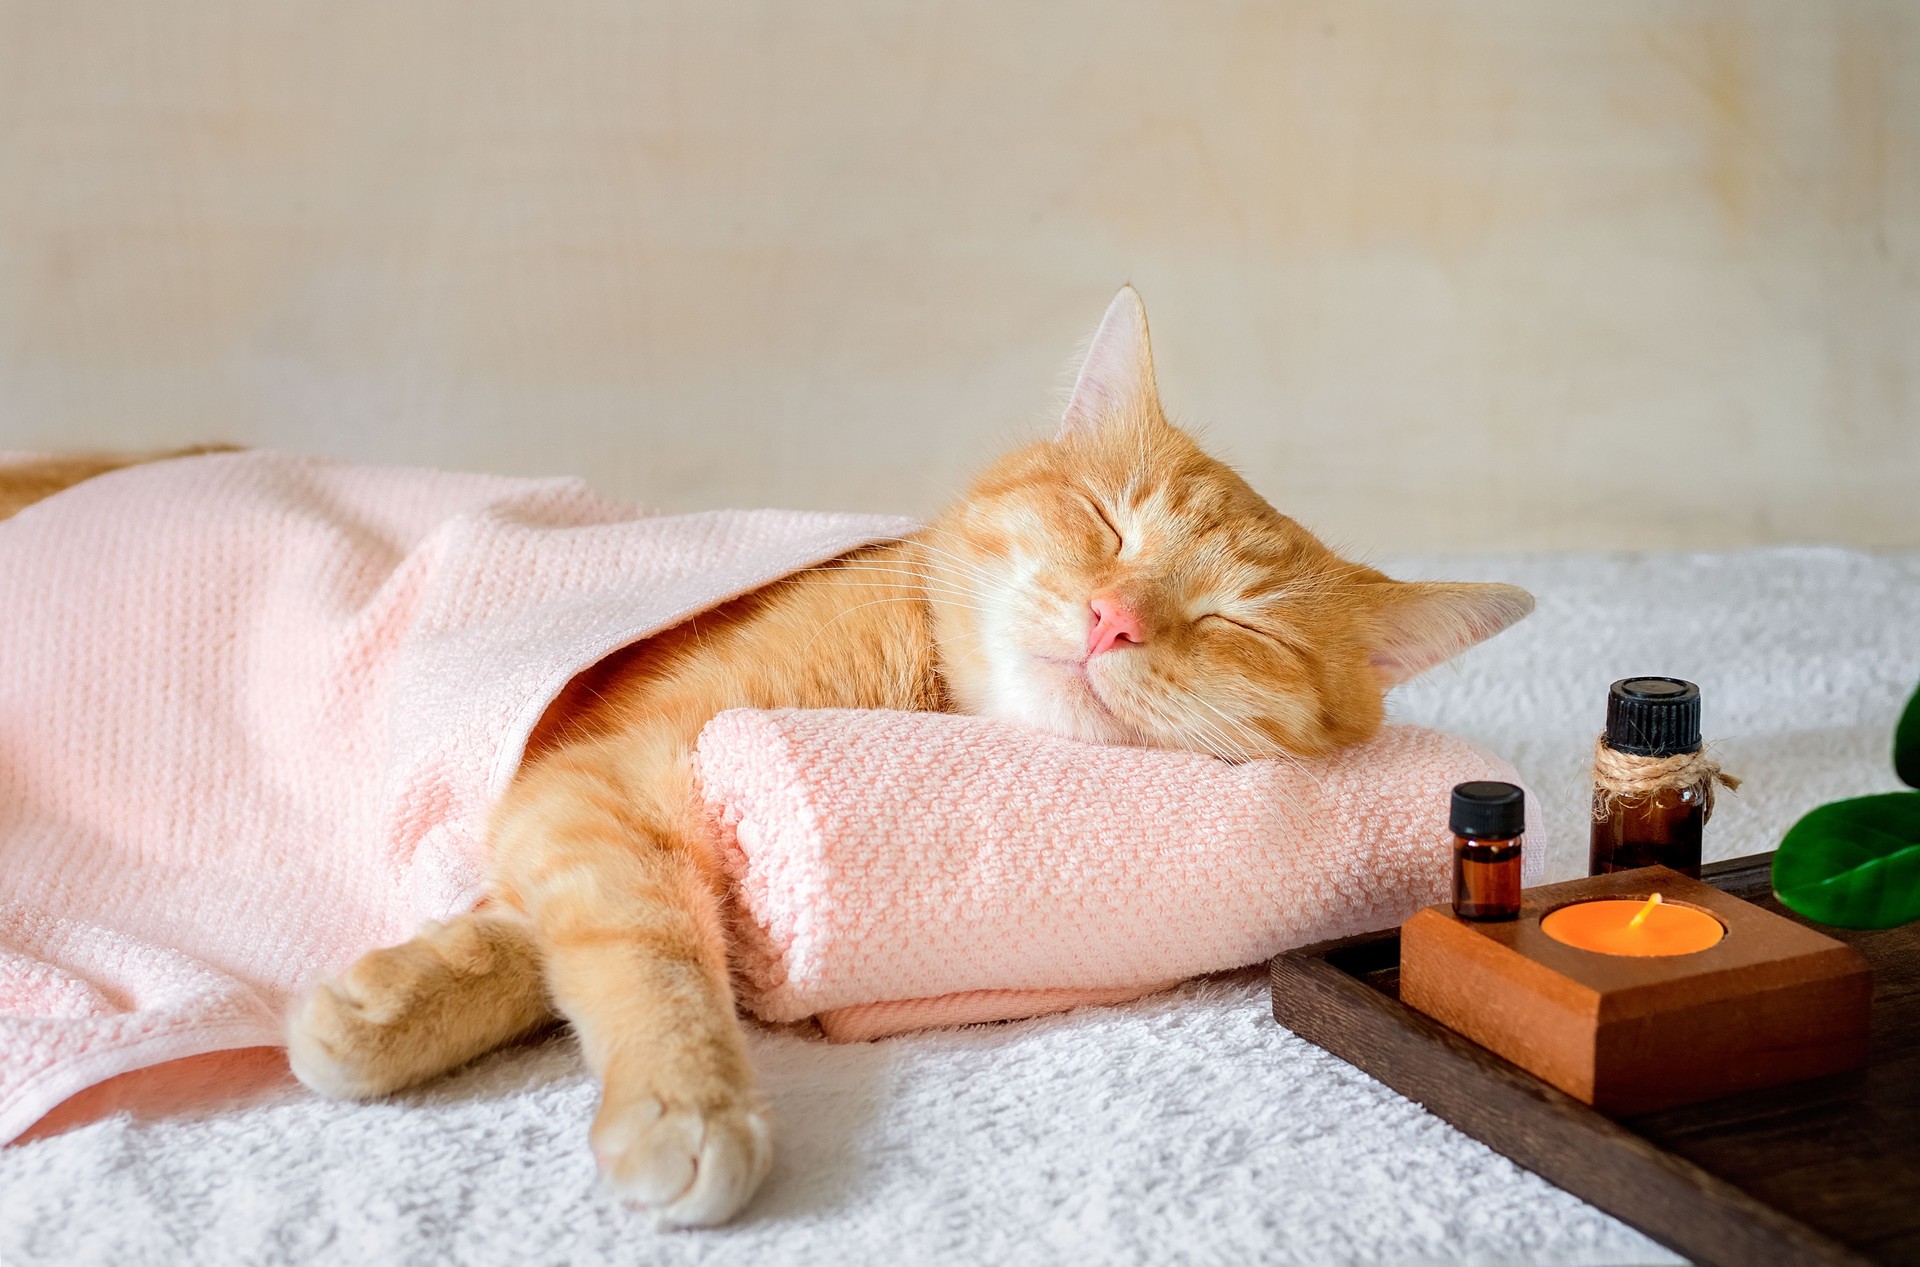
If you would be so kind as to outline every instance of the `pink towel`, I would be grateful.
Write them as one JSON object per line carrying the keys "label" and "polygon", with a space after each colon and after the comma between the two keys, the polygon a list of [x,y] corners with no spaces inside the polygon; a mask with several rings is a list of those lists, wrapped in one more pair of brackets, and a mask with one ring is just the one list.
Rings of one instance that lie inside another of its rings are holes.
{"label": "pink towel", "polygon": [[485,811],[513,774],[532,724],[569,677],[614,649],[774,578],[911,526],[904,520],[763,511],[656,517],[594,496],[581,483],[374,469],[296,457],[244,453],[137,467],[84,483],[0,523],[0,1143],[13,1138],[70,1094],[120,1073],[186,1056],[282,1041],[279,1017],[288,998],[313,978],[477,900]]}
{"label": "pink towel", "polygon": [[[1028,1016],[1072,1006],[1132,998],[1195,975],[1261,961],[1292,946],[1393,925],[1450,891],[1449,789],[1458,781],[1517,778],[1509,765],[1451,736],[1419,727],[1391,726],[1371,742],[1316,761],[1230,764],[1196,754],[1095,746],[981,719],[922,713],[740,710],[721,714],[704,729],[696,755],[700,780],[735,882],[745,1003],[771,1022],[818,1016],[829,1037],[850,1042],[925,1027]],[[1537,881],[1543,849],[1530,796],[1528,882]]]}

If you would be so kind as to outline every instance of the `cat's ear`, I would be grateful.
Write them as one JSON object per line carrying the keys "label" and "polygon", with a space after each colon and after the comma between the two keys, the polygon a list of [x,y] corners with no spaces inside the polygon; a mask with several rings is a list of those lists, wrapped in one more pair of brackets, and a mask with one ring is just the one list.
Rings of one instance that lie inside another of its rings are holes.
{"label": "cat's ear", "polygon": [[1402,582],[1381,578],[1368,584],[1374,606],[1369,631],[1369,660],[1384,686],[1403,682],[1509,627],[1531,612],[1535,604],[1531,593],[1506,584]]}
{"label": "cat's ear", "polygon": [[1160,414],[1144,303],[1130,285],[1122,287],[1110,304],[1088,350],[1061,423],[1060,438],[1093,431],[1106,422],[1129,417],[1159,418]]}

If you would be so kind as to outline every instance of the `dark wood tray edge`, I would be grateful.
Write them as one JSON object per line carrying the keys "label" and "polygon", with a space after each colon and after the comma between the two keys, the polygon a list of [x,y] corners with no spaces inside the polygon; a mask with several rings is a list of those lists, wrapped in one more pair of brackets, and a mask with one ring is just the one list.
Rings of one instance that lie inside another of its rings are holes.
{"label": "dark wood tray edge", "polygon": [[[1871,1267],[1870,1260],[1673,1154],[1367,984],[1335,962],[1397,958],[1397,929],[1285,951],[1270,963],[1274,1017],[1281,1025],[1352,1064],[1517,1163],[1698,1263],[1736,1265],[1777,1261]],[[1703,869],[1703,879],[1742,896],[1768,888],[1768,856],[1730,860]]]}

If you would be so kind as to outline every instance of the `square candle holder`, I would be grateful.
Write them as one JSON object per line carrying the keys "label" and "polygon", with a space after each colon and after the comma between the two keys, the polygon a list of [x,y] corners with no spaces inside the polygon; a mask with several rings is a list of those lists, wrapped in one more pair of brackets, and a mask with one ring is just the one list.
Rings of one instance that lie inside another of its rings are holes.
{"label": "square candle holder", "polygon": [[[1401,926],[1400,999],[1572,1096],[1612,1115],[1630,1115],[1857,1068],[1867,1063],[1872,975],[1867,963],[1850,946],[1665,867],[1648,867],[1525,890],[1518,919],[1494,922],[1462,921],[1445,904],[1424,908]],[[1541,930],[1542,918],[1565,905],[1600,899],[1645,899],[1658,892],[1665,901],[1708,913],[1726,930],[1717,944],[1691,953],[1648,957],[1599,953],[1564,944]]]}

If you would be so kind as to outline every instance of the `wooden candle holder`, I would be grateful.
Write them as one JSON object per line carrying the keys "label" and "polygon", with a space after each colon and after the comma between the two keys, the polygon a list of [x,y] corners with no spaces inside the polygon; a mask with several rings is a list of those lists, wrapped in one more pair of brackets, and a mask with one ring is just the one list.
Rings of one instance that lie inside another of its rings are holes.
{"label": "wooden candle holder", "polygon": [[[1400,999],[1572,1096],[1612,1115],[1630,1115],[1859,1067],[1867,1063],[1871,969],[1851,947],[1665,867],[1648,867],[1527,890],[1518,920],[1482,923],[1459,920],[1445,904],[1420,910],[1401,927]],[[1714,947],[1688,954],[1645,958],[1601,954],[1562,944],[1540,929],[1545,914],[1570,903],[1603,898],[1644,899],[1654,893],[1717,917],[1727,933]]]}

